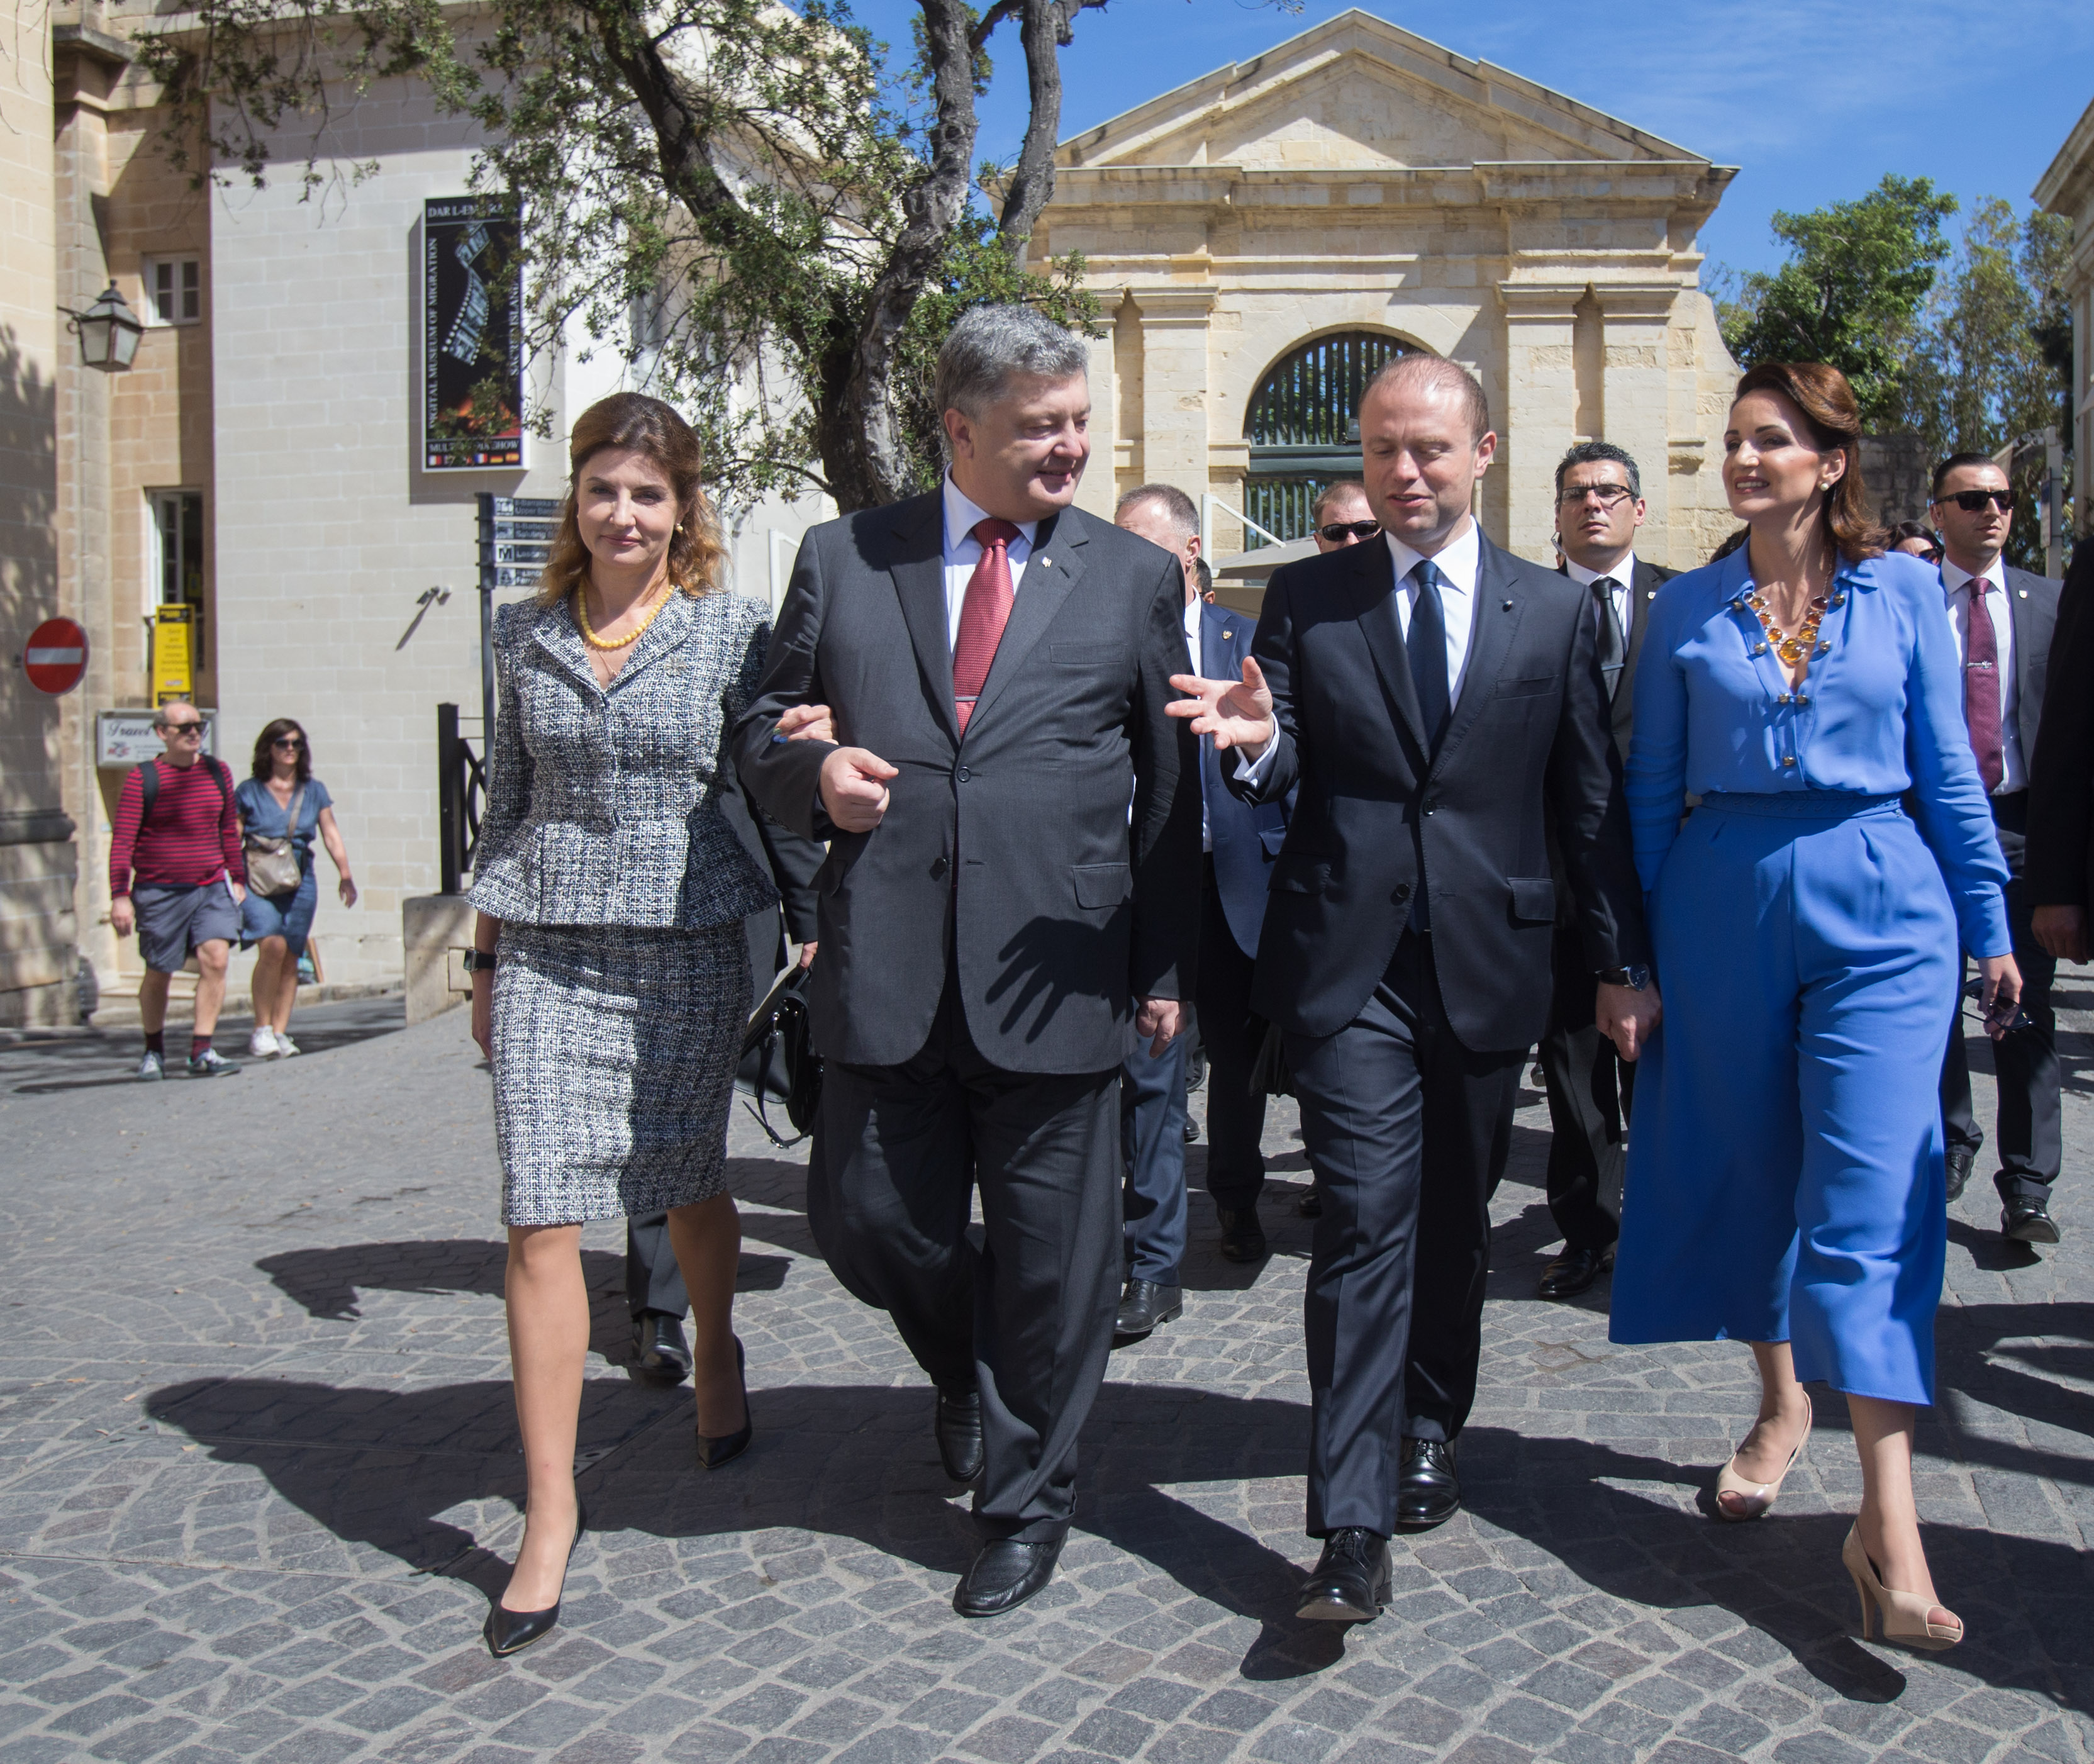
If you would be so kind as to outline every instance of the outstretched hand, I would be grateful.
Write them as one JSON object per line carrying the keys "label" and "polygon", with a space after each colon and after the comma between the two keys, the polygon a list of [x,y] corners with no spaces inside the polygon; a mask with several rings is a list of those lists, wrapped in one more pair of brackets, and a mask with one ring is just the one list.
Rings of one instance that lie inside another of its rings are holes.
{"label": "outstretched hand", "polygon": [[1240,747],[1253,761],[1261,757],[1276,732],[1272,697],[1258,662],[1248,657],[1242,663],[1242,681],[1214,680],[1192,675],[1172,675],[1169,683],[1175,689],[1193,696],[1167,704],[1168,715],[1190,720],[1194,734],[1213,736],[1217,750]]}

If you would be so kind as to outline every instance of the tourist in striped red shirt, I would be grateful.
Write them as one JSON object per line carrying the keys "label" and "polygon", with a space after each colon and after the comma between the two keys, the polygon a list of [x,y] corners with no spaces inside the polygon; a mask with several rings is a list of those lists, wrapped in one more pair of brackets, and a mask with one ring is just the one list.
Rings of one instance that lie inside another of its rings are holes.
{"label": "tourist in striped red shirt", "polygon": [[111,923],[119,937],[137,932],[146,968],[138,997],[146,1047],[136,1072],[140,1080],[157,1080],[164,1075],[164,1027],[170,977],[194,954],[199,967],[188,1071],[196,1076],[234,1075],[240,1067],[216,1054],[211,1042],[224,994],[231,945],[240,932],[240,905],[245,895],[241,836],[229,769],[202,753],[203,719],[195,705],[179,702],[161,708],[154,723],[167,751],[126,776],[119,795],[110,849]]}

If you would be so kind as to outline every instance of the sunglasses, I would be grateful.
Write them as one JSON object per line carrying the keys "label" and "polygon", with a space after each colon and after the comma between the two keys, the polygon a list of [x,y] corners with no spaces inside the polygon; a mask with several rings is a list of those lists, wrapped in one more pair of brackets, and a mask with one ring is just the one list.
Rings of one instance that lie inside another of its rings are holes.
{"label": "sunglasses", "polygon": [[1379,523],[1372,519],[1348,523],[1334,523],[1319,527],[1316,531],[1326,541],[1334,544],[1341,542],[1349,537],[1362,541],[1372,537],[1380,532]]}
{"label": "sunglasses", "polygon": [[158,726],[165,732],[180,735],[193,735],[200,734],[202,726],[200,721],[184,721],[163,723]]}
{"label": "sunglasses", "polygon": [[1950,496],[1937,498],[1937,502],[1951,500],[1964,512],[1975,514],[1982,512],[1989,502],[2003,513],[2011,513],[2014,503],[2014,493],[2009,489],[1975,489],[1957,492]]}
{"label": "sunglasses", "polygon": [[298,737],[280,737],[274,740],[272,744],[273,748],[295,751],[302,749],[305,743]]}
{"label": "sunglasses", "polygon": [[1565,489],[1559,496],[1559,502],[1564,506],[1575,506],[1588,500],[1594,501],[1602,510],[1611,510],[1631,497],[1632,493],[1626,485],[1598,484]]}

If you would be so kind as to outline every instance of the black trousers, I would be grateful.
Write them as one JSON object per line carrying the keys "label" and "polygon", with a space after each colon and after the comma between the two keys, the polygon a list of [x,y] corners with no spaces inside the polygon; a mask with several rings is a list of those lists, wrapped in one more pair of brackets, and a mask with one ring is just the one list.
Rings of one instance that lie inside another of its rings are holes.
{"label": "black trousers", "polygon": [[[2035,939],[2023,875],[2028,794],[2024,791],[1992,798],[1999,841],[2012,875],[2005,893],[2014,952],[2022,980],[2022,1006],[2031,1020],[2029,1027],[2012,1032],[1992,1047],[1997,1092],[1997,1140],[2001,1167],[1994,1180],[2002,1201],[2031,1200],[2046,1206],[2062,1163],[2061,1068],[2057,1052],[2053,991],[2056,961]],[[1966,1032],[1973,1027],[1959,1010],[1944,1059],[1940,1088],[1945,1136],[1949,1146],[1979,1151],[1985,1138],[1975,1117],[1966,1053]]]}
{"label": "black trousers", "polygon": [[1206,859],[1195,1011],[1208,1058],[1206,1189],[1217,1206],[1236,1210],[1254,1207],[1264,1186],[1266,1171],[1261,1144],[1267,1103],[1265,1093],[1251,1089],[1250,1075],[1265,1033],[1265,1023],[1251,1012],[1250,996],[1256,962],[1243,951],[1227,923],[1210,855]]}
{"label": "black trousers", "polygon": [[[689,1294],[667,1232],[666,1213],[628,1219],[625,1282],[628,1306],[636,1327],[644,1315],[657,1312],[681,1319],[689,1310]],[[764,998],[786,955],[782,914],[775,906],[748,916],[744,922],[750,960],[753,999]]]}
{"label": "black trousers", "polygon": [[1351,1526],[1392,1536],[1401,1439],[1454,1440],[1474,1401],[1488,1259],[1490,1200],[1505,1168],[1523,1049],[1476,1052],[1462,1045],[1447,1023],[1427,936],[1406,932],[1377,990],[1353,1023],[1328,1038],[1286,1037],[1308,1150],[1323,1199],[1309,1271],[1305,1322],[1313,1406],[1307,1515],[1312,1536]]}
{"label": "black trousers", "polygon": [[[833,1274],[858,1299],[887,1311],[918,1362],[936,1383],[980,1387],[985,1468],[973,1510],[983,1536],[1045,1542],[1065,1532],[1074,1511],[1077,1438],[1104,1377],[1121,1284],[1119,1069],[1073,1075],[1014,1073],[991,1066],[971,1041],[949,968],[945,992],[927,1045],[907,1063],[888,1067],[828,1064],[809,1171],[809,1223]],[[981,1249],[969,1236],[971,1200],[978,1188],[983,1218]]]}
{"label": "black trousers", "polygon": [[1539,1048],[1553,1132],[1546,1174],[1547,1198],[1553,1218],[1569,1249],[1604,1250],[1618,1238],[1626,1152],[1625,1124],[1631,1105],[1635,1067],[1620,1061],[1612,1041],[1597,1030],[1594,1013],[1597,983],[1576,930],[1559,926],[1553,945],[1553,984],[1549,1020]]}

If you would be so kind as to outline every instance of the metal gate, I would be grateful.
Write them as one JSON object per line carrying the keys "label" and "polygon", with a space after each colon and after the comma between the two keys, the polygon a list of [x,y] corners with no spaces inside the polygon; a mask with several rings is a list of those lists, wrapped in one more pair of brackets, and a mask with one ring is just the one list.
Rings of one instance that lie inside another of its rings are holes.
{"label": "metal gate", "polygon": [[[1249,456],[1244,512],[1261,525],[1291,540],[1309,532],[1312,504],[1320,491],[1333,480],[1358,476],[1361,466],[1357,412],[1361,392],[1373,373],[1393,358],[1414,351],[1414,346],[1384,333],[1349,332],[1322,337],[1291,352],[1271,369],[1250,402],[1245,428]],[[1247,532],[1246,548],[1262,546],[1266,541]]]}

